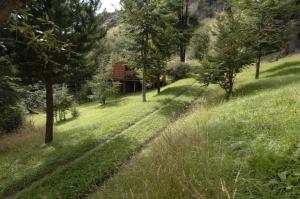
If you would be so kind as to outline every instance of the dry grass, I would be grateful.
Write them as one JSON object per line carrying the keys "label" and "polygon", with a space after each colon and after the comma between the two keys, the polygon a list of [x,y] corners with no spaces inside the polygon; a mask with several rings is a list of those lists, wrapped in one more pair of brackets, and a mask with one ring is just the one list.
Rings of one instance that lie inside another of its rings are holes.
{"label": "dry grass", "polygon": [[44,132],[44,128],[42,127],[37,127],[29,120],[19,129],[9,134],[0,134],[1,135],[0,140],[0,153],[3,153],[15,151],[24,150],[24,147],[32,147],[37,145],[41,145],[43,142]]}

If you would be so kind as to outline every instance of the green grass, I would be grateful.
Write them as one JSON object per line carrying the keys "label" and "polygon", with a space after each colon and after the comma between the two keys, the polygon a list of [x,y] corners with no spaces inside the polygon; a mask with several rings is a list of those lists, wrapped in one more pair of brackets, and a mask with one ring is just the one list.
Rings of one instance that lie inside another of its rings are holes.
{"label": "green grass", "polygon": [[[125,96],[111,102],[104,106],[94,103],[86,104],[79,107],[80,117],[75,120],[71,120],[56,125],[55,129],[54,142],[48,146],[42,146],[42,139],[34,143],[23,143],[16,148],[11,149],[0,154],[0,197],[17,191],[29,185],[30,183],[51,172],[59,166],[66,164],[108,139],[118,134],[145,116],[153,112],[163,105],[171,101],[172,99],[188,89],[196,81],[192,79],[186,79],[174,83],[164,88],[160,95],[156,95],[155,91],[149,92],[148,97],[148,103],[141,103],[141,96],[137,94]],[[42,125],[45,117],[42,115],[33,119],[37,125]]]}
{"label": "green grass", "polygon": [[214,91],[219,91],[216,87],[210,88],[203,95],[197,106],[187,115],[168,127],[163,136],[159,138],[129,164],[123,167],[117,175],[105,183],[96,193],[91,195],[90,198],[195,198],[267,198],[276,198],[289,199],[300,198],[300,78],[300,55],[294,55],[273,63],[264,63],[262,67],[262,75],[260,80],[254,80],[254,68],[251,68],[240,75],[237,82],[235,96],[231,101],[219,103],[220,99]]}
{"label": "green grass", "polygon": [[21,192],[17,196],[17,198],[26,198],[30,199],[39,198],[81,198],[87,193],[91,192],[92,187],[103,182],[108,177],[112,175],[118,168],[118,166],[125,162],[139,150],[144,144],[152,138],[168,124],[176,114],[180,113],[186,109],[195,99],[198,94],[200,94],[201,89],[199,84],[195,84],[192,88],[187,89],[185,93],[174,99],[170,103],[144,119],[136,125],[132,127],[122,134],[114,139],[96,148],[92,152],[80,159],[73,162],[61,171],[50,176],[41,182]]}

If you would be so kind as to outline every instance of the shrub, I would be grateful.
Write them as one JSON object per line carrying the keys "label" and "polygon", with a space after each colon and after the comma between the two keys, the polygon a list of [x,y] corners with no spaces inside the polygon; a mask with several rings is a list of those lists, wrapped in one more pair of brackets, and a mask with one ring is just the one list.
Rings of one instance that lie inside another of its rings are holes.
{"label": "shrub", "polygon": [[24,151],[24,149],[28,147],[31,148],[36,146],[40,146],[43,143],[44,139],[44,133],[42,132],[45,132],[44,126],[38,127],[35,126],[33,121],[24,121],[21,127],[17,129],[14,133],[8,134],[1,136],[0,143],[0,153],[8,153],[12,151]]}
{"label": "shrub", "polygon": [[2,110],[2,111],[0,115],[0,131],[2,131],[6,133],[12,132],[12,131],[17,129],[18,128],[22,125],[23,117],[22,111],[20,107],[16,106],[15,107],[11,106],[6,107],[1,108]]}
{"label": "shrub", "polygon": [[0,56],[0,131],[5,132],[10,132],[18,128],[22,123],[22,111],[18,105],[19,101],[19,86],[15,83],[17,82],[15,78],[11,78],[14,76],[14,72],[12,70],[13,67],[6,57]]}
{"label": "shrub", "polygon": [[23,92],[22,101],[26,110],[24,111],[31,113],[35,113],[35,111],[44,111],[46,107],[45,96],[46,96],[44,87],[39,83],[33,85],[29,85],[27,89]]}
{"label": "shrub", "polygon": [[68,88],[64,85],[60,88],[59,88],[55,91],[54,98],[54,113],[56,121],[59,121],[66,120],[66,111],[71,108],[73,101],[72,95],[71,97],[68,92]]}
{"label": "shrub", "polygon": [[209,44],[210,40],[209,35],[209,30],[205,29],[200,29],[199,31],[198,29],[192,38],[189,47],[189,57],[192,59],[202,60],[207,53],[209,49]]}
{"label": "shrub", "polygon": [[167,67],[167,74],[173,78],[173,80],[177,80],[182,79],[188,76],[188,74],[190,71],[190,67],[189,65],[185,63],[176,62],[174,63],[170,63]]}
{"label": "shrub", "polygon": [[89,84],[92,89],[93,96],[92,94],[91,99],[99,100],[101,104],[105,105],[108,98],[116,94],[117,88],[117,84],[109,80],[109,75],[104,72],[103,72],[95,75],[91,81],[90,80]]}
{"label": "shrub", "polygon": [[77,104],[75,103],[74,102],[70,110],[71,112],[72,117],[75,118],[79,117],[80,114],[77,108]]}
{"label": "shrub", "polygon": [[88,85],[90,84],[86,84],[82,85],[81,89],[76,93],[75,97],[77,102],[82,103],[90,102],[92,100],[88,97],[91,95],[92,95],[92,90],[90,86]]}

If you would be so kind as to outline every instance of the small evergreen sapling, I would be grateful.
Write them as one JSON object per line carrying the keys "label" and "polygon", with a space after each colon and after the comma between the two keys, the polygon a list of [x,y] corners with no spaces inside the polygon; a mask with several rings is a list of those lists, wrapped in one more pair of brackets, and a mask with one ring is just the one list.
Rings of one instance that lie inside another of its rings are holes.
{"label": "small evergreen sapling", "polygon": [[74,102],[72,105],[71,109],[70,109],[72,117],[75,118],[79,117],[80,114],[77,108],[78,105]]}
{"label": "small evergreen sapling", "polygon": [[99,100],[101,104],[105,105],[108,98],[116,94],[117,88],[117,84],[113,82],[109,79],[109,75],[103,71],[93,77],[93,78],[89,83],[90,86],[92,90],[93,95],[91,96],[90,97],[95,100]]}
{"label": "small evergreen sapling", "polygon": [[200,75],[203,82],[207,85],[211,83],[214,84],[218,84],[225,90],[226,94],[226,99],[229,99],[233,92],[233,88],[236,76],[239,73],[249,64],[253,63],[253,53],[247,40],[247,29],[245,24],[241,18],[239,14],[234,14],[230,8],[229,12],[219,16],[218,21],[216,27],[216,34],[217,38],[216,42],[214,46],[213,52],[206,56],[202,63],[203,69]]}
{"label": "small evergreen sapling", "polygon": [[240,2],[244,12],[246,18],[247,18],[250,29],[249,34],[253,35],[253,50],[255,51],[256,63],[256,74],[255,76],[258,80],[260,73],[261,58],[266,55],[275,52],[282,50],[287,44],[290,39],[290,34],[289,34],[291,18],[295,13],[298,9],[297,5],[295,0],[262,0],[258,2],[250,0],[244,0]]}
{"label": "small evergreen sapling", "polygon": [[56,121],[59,121],[66,120],[66,113],[71,107],[73,102],[73,98],[68,93],[68,89],[64,84],[61,88],[57,89],[57,90],[54,95],[54,113]]}

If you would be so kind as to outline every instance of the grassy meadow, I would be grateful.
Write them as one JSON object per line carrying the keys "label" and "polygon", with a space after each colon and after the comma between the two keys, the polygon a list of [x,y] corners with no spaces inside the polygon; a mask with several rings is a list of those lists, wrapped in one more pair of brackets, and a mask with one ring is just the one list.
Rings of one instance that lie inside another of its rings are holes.
{"label": "grassy meadow", "polygon": [[[42,128],[38,128],[44,124],[44,115],[40,115],[29,118],[31,125],[31,129],[37,132],[22,135],[21,133],[15,137],[6,137],[1,139],[0,170],[7,171],[0,174],[0,197],[11,195],[28,186],[28,189],[18,195],[19,198],[69,198],[89,192],[90,187],[101,181],[113,171],[117,165],[128,159],[145,142],[155,136],[159,130],[163,128],[175,114],[184,110],[200,93],[201,89],[194,79],[183,79],[163,88],[162,93],[157,95],[155,91],[148,92],[148,103],[142,103],[140,94],[133,94],[118,98],[104,106],[97,103],[84,104],[79,107],[80,117],[74,120],[70,119],[63,123],[56,124],[54,142],[48,146],[43,145]],[[78,176],[82,176],[80,184],[78,181]],[[34,181],[38,181],[33,186],[29,186]],[[48,197],[45,192],[49,193]]]}
{"label": "grassy meadow", "polygon": [[263,61],[260,81],[254,79],[254,67],[250,67],[238,76],[233,98],[229,101],[224,101],[224,93],[216,84],[205,88],[193,78],[180,80],[163,88],[158,96],[155,91],[148,92],[148,103],[142,103],[140,93],[132,94],[115,99],[103,106],[95,102],[79,106],[80,117],[55,124],[55,140],[50,146],[43,145],[43,136],[44,114],[28,117],[28,125],[17,134],[0,138],[0,169],[7,172],[0,173],[0,198],[7,197],[25,199],[82,198],[179,198],[283,198],[300,198],[300,158],[299,110],[300,100],[300,55],[293,55],[276,62]]}
{"label": "grassy meadow", "polygon": [[262,66],[261,80],[254,80],[254,66],[242,73],[238,78],[233,99],[228,102],[220,100],[220,90],[214,86],[207,89],[197,101],[195,106],[190,112],[168,127],[161,136],[128,164],[122,167],[119,173],[104,184],[95,194],[91,194],[89,198],[172,198],[176,199],[189,198],[225,198],[230,199],[239,198],[243,199],[248,198],[276,198],[289,199],[300,198],[300,81],[300,55],[294,55],[272,63],[266,60]]}

